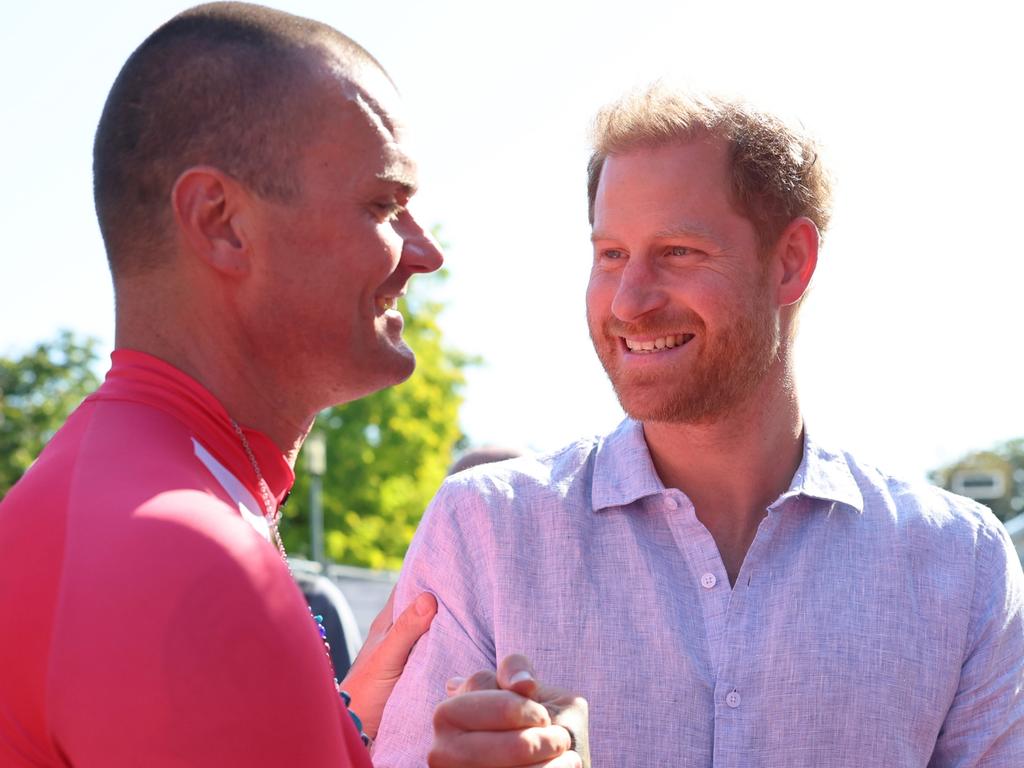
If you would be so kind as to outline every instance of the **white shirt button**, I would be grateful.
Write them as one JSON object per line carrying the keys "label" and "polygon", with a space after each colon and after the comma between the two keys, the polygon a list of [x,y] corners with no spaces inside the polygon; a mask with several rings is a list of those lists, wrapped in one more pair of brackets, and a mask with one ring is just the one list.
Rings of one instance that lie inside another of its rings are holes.
{"label": "white shirt button", "polygon": [[725,702],[729,707],[734,709],[740,706],[741,698],[738,692],[734,690],[728,693],[725,698]]}
{"label": "white shirt button", "polygon": [[664,499],[664,504],[667,509],[672,510],[677,509],[679,505],[675,498],[667,495]]}
{"label": "white shirt button", "polygon": [[708,572],[701,575],[701,585],[706,589],[711,589],[715,587],[717,583],[717,577],[712,573]]}

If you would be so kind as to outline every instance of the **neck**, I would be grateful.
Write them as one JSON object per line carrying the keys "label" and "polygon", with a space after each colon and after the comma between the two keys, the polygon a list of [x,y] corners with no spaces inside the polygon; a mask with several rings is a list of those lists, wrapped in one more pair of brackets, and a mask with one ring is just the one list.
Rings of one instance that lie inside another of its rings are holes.
{"label": "neck", "polygon": [[155,292],[140,291],[147,299],[141,306],[124,297],[125,291],[119,289],[115,338],[115,347],[146,352],[174,366],[200,383],[216,398],[235,421],[270,438],[293,468],[302,444],[313,424],[317,408],[290,401],[287,384],[253,363],[264,355],[244,334],[237,334],[221,319],[198,310],[185,312],[173,301],[161,301]]}
{"label": "neck", "polygon": [[788,488],[802,458],[802,420],[791,376],[780,376],[775,384],[766,383],[759,392],[728,414],[710,423],[692,424],[649,422],[644,424],[644,434],[656,469],[665,486],[679,488],[690,498],[698,512],[703,510],[736,518],[736,522],[761,518],[766,508]]}
{"label": "neck", "polygon": [[724,417],[707,424],[644,423],[644,433],[656,469],[665,485],[681,489],[693,503],[696,516],[714,539],[731,585],[735,585],[743,562],[769,506],[787,489],[799,465],[802,454],[802,423],[795,391],[791,387],[779,386],[751,399]]}

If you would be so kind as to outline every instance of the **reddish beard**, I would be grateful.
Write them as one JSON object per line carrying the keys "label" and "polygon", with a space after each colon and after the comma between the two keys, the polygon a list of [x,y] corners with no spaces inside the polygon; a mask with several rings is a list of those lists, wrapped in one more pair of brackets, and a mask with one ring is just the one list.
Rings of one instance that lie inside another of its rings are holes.
{"label": "reddish beard", "polygon": [[[626,324],[612,317],[596,329],[593,319],[588,317],[592,341],[623,408],[631,417],[640,421],[698,424],[715,422],[733,411],[748,399],[764,379],[779,354],[781,336],[778,318],[771,308],[765,291],[757,291],[752,302],[734,313],[732,322],[710,334],[703,319],[690,310],[657,317],[640,324]],[[695,334],[687,344],[695,344],[699,347],[690,351],[691,360],[677,370],[631,371],[622,366],[622,336],[650,338],[684,332]]]}

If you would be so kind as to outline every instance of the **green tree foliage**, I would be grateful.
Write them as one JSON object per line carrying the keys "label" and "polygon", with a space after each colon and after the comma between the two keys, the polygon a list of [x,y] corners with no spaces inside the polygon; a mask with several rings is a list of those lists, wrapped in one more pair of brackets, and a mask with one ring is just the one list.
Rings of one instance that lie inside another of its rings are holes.
{"label": "green tree foliage", "polygon": [[[464,439],[458,421],[464,367],[476,361],[443,345],[437,318],[442,309],[440,302],[412,298],[400,300],[400,308],[406,321],[404,336],[417,355],[416,371],[408,381],[351,403],[322,412],[316,426],[326,437],[327,469],[323,481],[323,498],[326,554],[329,560],[380,569],[398,568],[424,510],[446,474],[454,451]],[[296,486],[286,507],[282,531],[289,553],[308,554],[311,550],[309,520],[310,479],[302,456],[299,457]],[[445,277],[443,273],[418,277],[414,285],[419,289]]]}
{"label": "green tree foliage", "polygon": [[54,340],[41,342],[19,358],[0,358],[0,498],[18,480],[72,411],[100,383],[92,368],[97,360],[96,341],[92,339],[78,340],[68,331],[64,331]]}
{"label": "green tree foliage", "polygon": [[980,502],[988,506],[1003,522],[1024,512],[1024,438],[1017,438],[999,444],[989,450],[971,452],[954,462],[931,472],[929,476],[932,482],[946,489],[971,495],[971,479],[992,479],[996,490],[1002,489],[1002,493],[994,498],[978,498]]}

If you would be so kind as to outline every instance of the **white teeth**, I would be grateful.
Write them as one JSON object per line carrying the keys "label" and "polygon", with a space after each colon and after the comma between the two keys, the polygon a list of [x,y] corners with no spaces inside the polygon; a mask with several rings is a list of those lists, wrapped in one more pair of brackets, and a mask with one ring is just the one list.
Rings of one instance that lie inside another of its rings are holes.
{"label": "white teeth", "polygon": [[628,349],[633,352],[653,352],[665,349],[670,349],[684,344],[692,334],[676,334],[649,340],[642,341],[628,338],[623,338]]}

